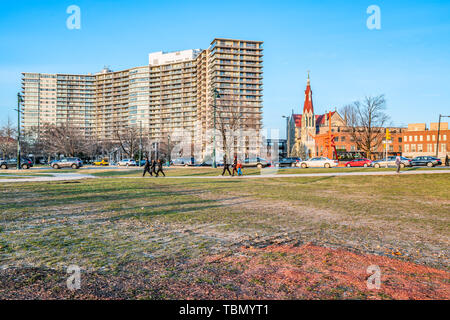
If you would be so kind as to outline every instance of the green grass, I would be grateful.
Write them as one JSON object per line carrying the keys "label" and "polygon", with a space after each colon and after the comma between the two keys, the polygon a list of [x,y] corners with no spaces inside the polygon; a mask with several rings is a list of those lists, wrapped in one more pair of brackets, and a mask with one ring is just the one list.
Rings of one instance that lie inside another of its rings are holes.
{"label": "green grass", "polygon": [[[445,239],[448,235],[450,204],[450,181],[448,173],[435,175],[295,177],[253,180],[148,179],[125,179],[115,178],[72,181],[21,183],[0,186],[0,264],[48,266],[58,268],[72,263],[95,269],[112,269],[132,261],[144,261],[160,257],[186,259],[231,249],[246,243],[275,238],[354,246],[372,251],[380,250],[377,246],[393,248],[412,253],[420,249],[425,262],[438,263],[438,258],[433,256],[439,249],[443,252],[449,247]],[[177,169],[168,169],[167,174],[217,174],[210,169]],[[133,174],[130,169],[119,173]]]}
{"label": "green grass", "polygon": [[[347,172],[372,172],[393,171],[397,168],[347,168],[336,167],[338,168],[305,168],[307,169],[299,168],[273,168],[267,168],[263,169],[263,173],[278,174],[297,174]],[[194,177],[199,176],[218,176],[222,174],[223,168],[219,168],[215,169],[206,167],[202,168],[195,168],[189,167],[187,168],[171,167],[164,169],[166,176],[190,176]],[[84,170],[80,170],[79,173],[89,174],[101,177],[138,177],[142,176],[143,170],[142,168],[138,168],[126,170],[122,169],[108,169],[102,168],[102,171]],[[260,175],[262,170],[255,168],[244,168],[243,172],[245,176],[254,175]],[[444,167],[430,168],[412,167],[414,168],[405,168],[401,171],[433,170],[448,169]]]}

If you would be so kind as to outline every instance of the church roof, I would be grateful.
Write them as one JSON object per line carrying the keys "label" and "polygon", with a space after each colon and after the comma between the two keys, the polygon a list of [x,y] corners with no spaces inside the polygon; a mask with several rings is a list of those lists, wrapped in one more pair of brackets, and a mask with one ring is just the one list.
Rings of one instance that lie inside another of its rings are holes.
{"label": "church roof", "polygon": [[[316,125],[317,126],[326,124],[328,113],[320,115],[315,115]],[[302,125],[302,121],[301,123],[302,118],[302,114],[294,114],[292,115],[293,117],[295,122],[295,126],[297,127],[301,127]],[[336,112],[337,111],[334,111],[330,113],[332,117]]]}
{"label": "church roof", "polygon": [[[316,125],[318,125],[325,124],[326,122],[328,113],[327,113],[320,115],[316,115]],[[331,112],[331,116],[332,116],[336,113],[335,112],[336,111]]]}
{"label": "church roof", "polygon": [[293,117],[295,122],[295,126],[297,127],[301,127],[301,125],[302,115],[300,114],[293,114]]}
{"label": "church roof", "polygon": [[304,103],[303,114],[309,112],[315,113],[314,112],[312,98],[312,92],[311,88],[310,83],[309,73],[308,72],[307,85],[305,92],[305,99]]}

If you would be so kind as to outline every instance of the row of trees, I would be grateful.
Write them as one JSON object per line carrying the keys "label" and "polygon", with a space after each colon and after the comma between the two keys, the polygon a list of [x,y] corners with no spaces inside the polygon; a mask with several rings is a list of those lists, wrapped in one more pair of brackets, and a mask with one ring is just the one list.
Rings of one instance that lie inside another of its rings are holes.
{"label": "row of trees", "polygon": [[[38,128],[34,128],[21,133],[21,150],[23,155],[33,154],[35,157],[52,158],[63,156],[74,157],[81,157],[87,159],[92,159],[101,156],[105,156],[113,152],[120,153],[123,157],[130,158],[137,158],[142,150],[142,156],[148,155],[149,144],[152,144],[146,136],[141,137],[138,129],[131,127],[114,131],[114,138],[106,141],[100,141],[96,139],[88,138],[81,129],[68,123],[60,125],[48,124],[43,124]],[[0,158],[12,158],[16,156],[17,150],[17,129],[9,118],[6,123],[0,127]],[[167,143],[160,143],[158,146],[158,156],[166,158],[170,147]]]}
{"label": "row of trees", "polygon": [[[118,129],[114,132],[114,138],[110,141],[102,141],[86,138],[84,133],[78,128],[69,123],[61,125],[45,124],[38,129],[30,130],[23,136],[21,146],[24,154],[33,154],[37,156],[52,157],[61,155],[91,158],[101,155],[105,155],[115,150],[129,158],[135,158],[142,149],[148,153],[151,142],[145,135],[141,136],[138,127],[130,127]],[[384,127],[388,124],[389,118],[385,112],[386,102],[384,95],[373,97],[367,97],[363,100],[344,106],[340,111],[344,118],[348,131],[358,150],[364,152],[370,158],[372,152],[378,149],[381,144],[385,134]],[[243,118],[242,105],[239,101],[230,101],[227,106],[218,106],[216,128],[222,140],[221,147],[224,154],[231,155],[238,139],[236,135],[239,129],[244,129],[248,126],[252,119]],[[0,129],[0,151],[3,157],[15,156],[17,131],[12,122],[8,119],[7,123]],[[167,158],[175,145],[168,137],[159,142],[159,156]],[[300,157],[306,157],[306,148],[300,148]]]}
{"label": "row of trees", "polygon": [[381,95],[373,97],[366,97],[361,101],[357,101],[352,104],[346,105],[339,111],[342,114],[350,135],[356,146],[357,150],[366,153],[367,158],[371,158],[372,153],[380,147],[385,136],[385,128],[388,124],[389,120],[389,116],[385,113],[386,107],[386,100],[384,95]]}

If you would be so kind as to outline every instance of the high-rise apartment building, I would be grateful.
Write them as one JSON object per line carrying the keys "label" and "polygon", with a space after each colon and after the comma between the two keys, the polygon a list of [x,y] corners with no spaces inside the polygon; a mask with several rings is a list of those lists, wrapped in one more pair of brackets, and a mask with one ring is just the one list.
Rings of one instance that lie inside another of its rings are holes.
{"label": "high-rise apartment building", "polygon": [[114,141],[116,132],[127,127],[141,128],[151,141],[162,141],[175,132],[181,132],[192,139],[192,146],[196,151],[196,157],[204,159],[211,155],[214,120],[214,109],[213,88],[218,89],[219,95],[216,100],[216,137],[220,137],[220,129],[226,128],[241,132],[243,137],[237,137],[232,151],[243,156],[255,155],[259,153],[261,141],[260,131],[262,126],[262,60],[263,42],[226,39],[214,39],[207,50],[195,49],[167,53],[159,52],[149,54],[149,65],[120,71],[112,71],[107,68],[96,74],[80,75],[32,73],[23,73],[22,83],[24,99],[24,110],[22,124],[24,131],[38,128],[46,123],[57,124],[69,123],[82,129],[86,136],[100,140]]}

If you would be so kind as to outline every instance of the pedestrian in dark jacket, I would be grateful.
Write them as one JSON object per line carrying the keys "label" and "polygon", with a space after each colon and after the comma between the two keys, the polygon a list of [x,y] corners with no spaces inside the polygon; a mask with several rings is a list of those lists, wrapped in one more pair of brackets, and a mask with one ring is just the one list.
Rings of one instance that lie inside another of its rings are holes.
{"label": "pedestrian in dark jacket", "polygon": [[151,162],[151,172],[155,174],[156,176],[156,162],[157,161],[153,160]]}
{"label": "pedestrian in dark jacket", "polygon": [[157,178],[160,172],[161,173],[162,173],[164,177],[165,175],[165,173],[163,171],[163,165],[160,159],[158,159],[157,162],[157,171],[155,173]]}
{"label": "pedestrian in dark jacket", "polygon": [[152,173],[150,169],[151,169],[150,161],[149,161],[148,157],[147,157],[145,162],[143,175],[144,177],[147,171],[150,175],[151,177],[152,175]]}
{"label": "pedestrian in dark jacket", "polygon": [[232,175],[229,168],[229,164],[228,164],[226,155],[224,155],[223,160],[224,166],[222,174],[223,177],[226,171],[228,171],[229,175]]}
{"label": "pedestrian in dark jacket", "polygon": [[445,162],[445,166],[449,166],[449,157],[450,156],[446,155]]}
{"label": "pedestrian in dark jacket", "polygon": [[235,154],[234,159],[232,166],[232,176],[236,175],[234,174],[237,173],[237,166],[238,164],[237,157]]}

